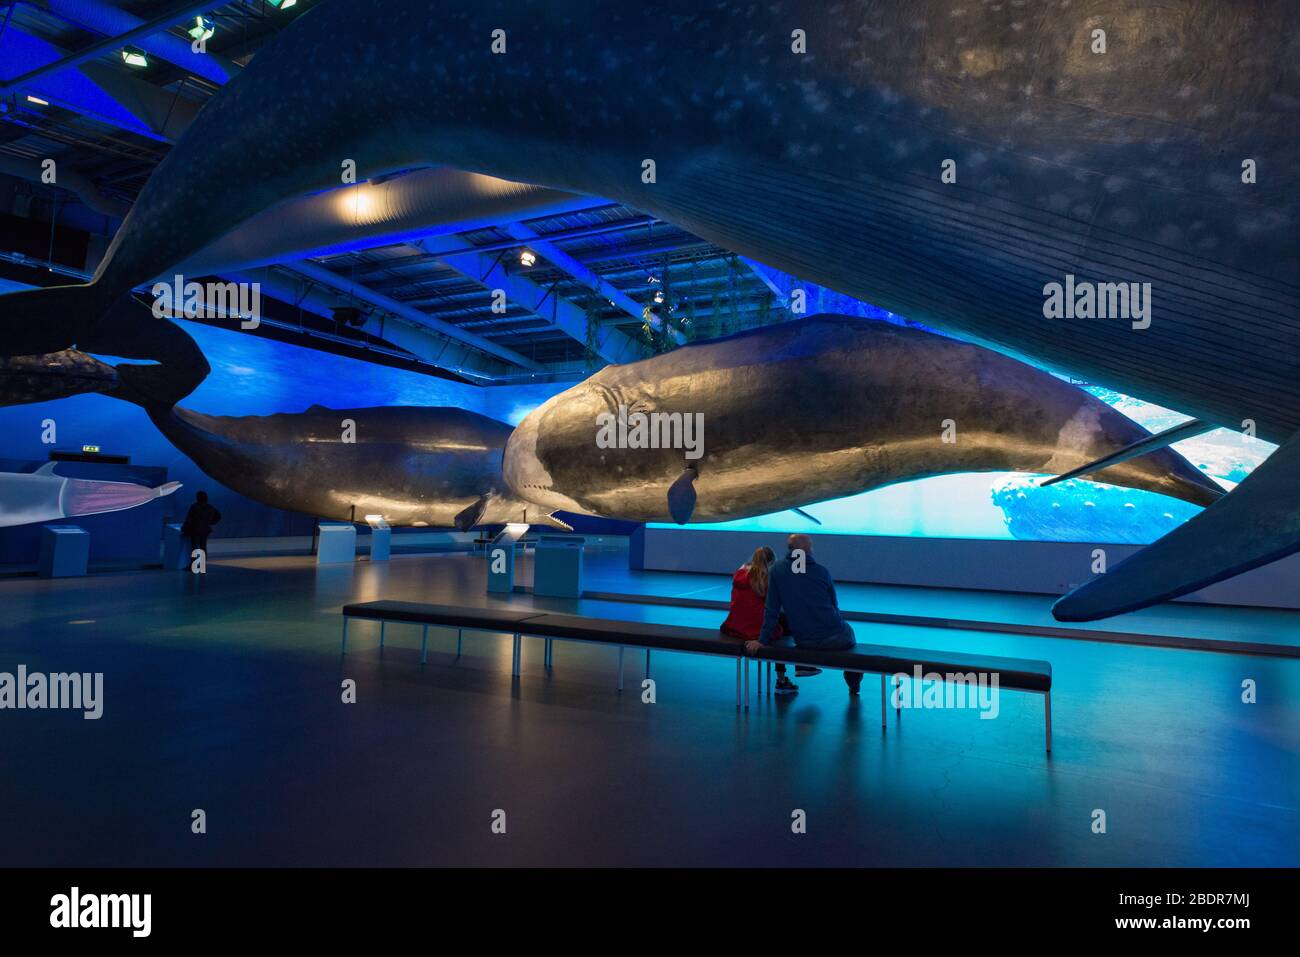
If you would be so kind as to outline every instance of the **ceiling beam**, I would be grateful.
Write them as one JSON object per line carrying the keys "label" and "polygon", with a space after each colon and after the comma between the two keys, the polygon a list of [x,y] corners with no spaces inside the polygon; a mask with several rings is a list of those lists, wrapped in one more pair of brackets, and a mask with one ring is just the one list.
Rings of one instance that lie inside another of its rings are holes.
{"label": "ceiling beam", "polygon": [[661,333],[669,331],[674,341],[679,345],[686,341],[680,330],[668,330],[662,318],[653,311],[645,313],[644,306],[602,278],[595,272],[558,246],[522,223],[514,222],[499,227],[513,238],[524,242],[533,251],[543,256],[553,265],[567,273],[581,284],[598,293],[620,310],[639,321],[649,320],[652,326]]}
{"label": "ceiling beam", "polygon": [[[512,273],[506,268],[504,250],[495,256],[475,252],[472,244],[458,237],[444,236],[437,239],[439,249],[451,248],[456,253],[445,262],[455,271],[490,290],[500,289],[508,300],[545,319],[577,342],[587,344],[588,323],[586,311],[568,300],[556,295],[553,288],[542,287],[518,272]],[[592,346],[599,356],[609,362],[631,362],[644,356],[644,350],[640,343],[612,326],[598,324]],[[419,241],[417,247],[434,252]]]}
{"label": "ceiling beam", "polygon": [[288,269],[353,298],[367,303],[422,327],[429,328],[524,369],[542,371],[544,366],[504,346],[426,314],[405,304],[373,291],[315,263],[304,262],[284,265]]}

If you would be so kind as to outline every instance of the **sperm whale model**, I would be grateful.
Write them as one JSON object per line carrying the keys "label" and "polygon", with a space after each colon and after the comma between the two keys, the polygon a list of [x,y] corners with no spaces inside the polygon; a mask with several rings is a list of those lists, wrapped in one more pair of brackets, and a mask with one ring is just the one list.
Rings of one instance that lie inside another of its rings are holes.
{"label": "sperm whale model", "polygon": [[[747,331],[625,365],[612,365],[544,403],[522,420],[507,444],[502,469],[513,494],[551,508],[638,521],[719,521],[768,513],[918,478],[960,471],[1062,472],[1148,436],[1146,430],[1080,388],[990,350],[911,328],[839,316],[820,316]],[[1095,480],[1172,495],[1205,506],[1223,494],[1215,484],[1170,449],[1092,473]]]}
{"label": "sperm whale model", "polygon": [[[338,184],[341,164],[352,159],[365,177],[433,163],[622,201],[777,268],[966,337],[1196,416],[1208,424],[1247,430],[1284,446],[1219,504],[1058,603],[1059,618],[1098,618],[1174,596],[1300,550],[1300,320],[1296,230],[1300,88],[1294,46],[1300,7],[1268,1],[1050,0],[1030,5],[953,0],[776,0],[760,4],[665,0],[654,4],[391,1],[382,17],[360,17],[346,0],[324,0],[274,39],[209,104],[153,175],[89,286],[15,294],[0,300],[0,347],[20,355],[90,345],[128,301],[123,296],[279,201]],[[210,199],[214,182],[232,184],[219,203]]]}

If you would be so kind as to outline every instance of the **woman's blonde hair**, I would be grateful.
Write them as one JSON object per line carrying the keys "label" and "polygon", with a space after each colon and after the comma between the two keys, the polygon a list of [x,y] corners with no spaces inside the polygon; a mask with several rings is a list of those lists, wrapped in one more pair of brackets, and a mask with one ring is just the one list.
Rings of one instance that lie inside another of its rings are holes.
{"label": "woman's blonde hair", "polygon": [[747,567],[749,571],[749,584],[753,591],[761,597],[765,596],[768,588],[769,568],[775,558],[775,554],[772,549],[766,546],[761,546],[755,550]]}

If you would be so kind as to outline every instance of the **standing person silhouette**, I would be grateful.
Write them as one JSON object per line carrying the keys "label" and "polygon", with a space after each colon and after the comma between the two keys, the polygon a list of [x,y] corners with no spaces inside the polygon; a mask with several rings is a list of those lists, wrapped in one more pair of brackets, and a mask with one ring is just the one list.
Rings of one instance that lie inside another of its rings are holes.
{"label": "standing person silhouette", "polygon": [[191,554],[194,549],[201,549],[206,556],[207,541],[213,527],[220,521],[221,512],[208,502],[208,494],[204,491],[197,491],[195,501],[189,508],[181,529],[182,535],[189,539],[191,546]]}

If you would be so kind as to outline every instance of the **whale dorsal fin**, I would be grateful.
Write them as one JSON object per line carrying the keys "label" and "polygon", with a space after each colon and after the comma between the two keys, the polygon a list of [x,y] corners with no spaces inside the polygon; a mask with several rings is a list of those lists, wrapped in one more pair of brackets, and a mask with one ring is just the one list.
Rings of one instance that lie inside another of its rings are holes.
{"label": "whale dorsal fin", "polygon": [[668,508],[673,520],[678,524],[686,524],[690,520],[696,504],[697,494],[693,483],[698,477],[698,472],[694,466],[688,466],[678,478],[674,481],[667,494]]}
{"label": "whale dorsal fin", "polygon": [[50,461],[41,466],[32,474],[39,475],[50,475],[54,474],[55,466],[59,463],[52,461]]}

